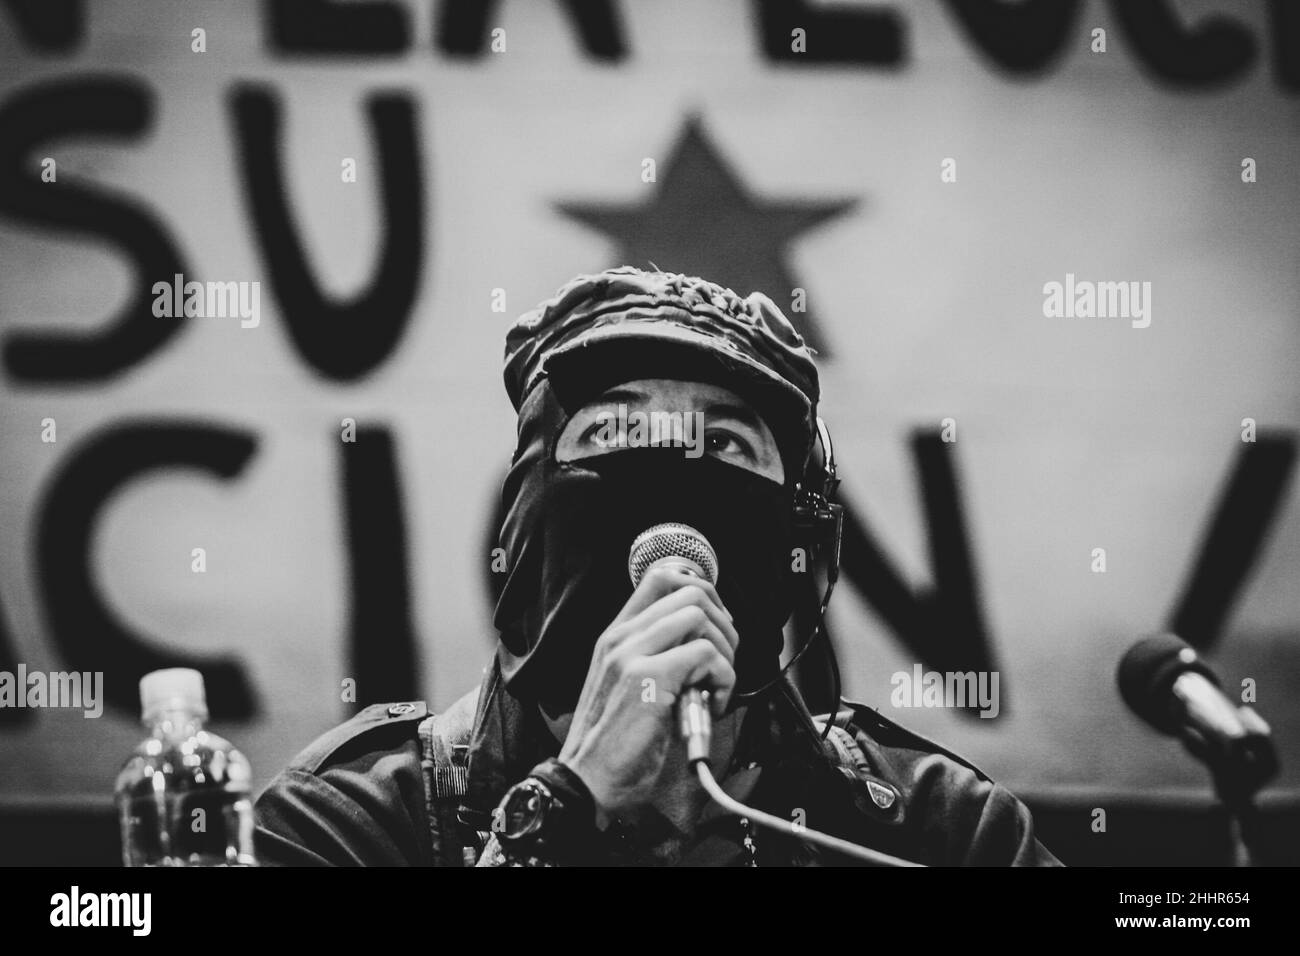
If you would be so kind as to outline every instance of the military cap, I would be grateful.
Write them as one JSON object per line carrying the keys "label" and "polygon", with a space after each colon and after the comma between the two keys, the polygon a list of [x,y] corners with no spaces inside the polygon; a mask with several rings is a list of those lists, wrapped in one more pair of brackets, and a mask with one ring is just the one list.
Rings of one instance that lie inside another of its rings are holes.
{"label": "military cap", "polygon": [[812,352],[789,320],[766,294],[754,292],[745,297],[701,277],[623,266],[576,277],[562,286],[555,295],[519,317],[507,333],[504,376],[507,392],[517,412],[536,385],[547,379],[559,400],[569,410],[622,382],[645,377],[707,381],[727,387],[752,403],[771,427],[792,478],[802,470],[812,444],[820,384]]}

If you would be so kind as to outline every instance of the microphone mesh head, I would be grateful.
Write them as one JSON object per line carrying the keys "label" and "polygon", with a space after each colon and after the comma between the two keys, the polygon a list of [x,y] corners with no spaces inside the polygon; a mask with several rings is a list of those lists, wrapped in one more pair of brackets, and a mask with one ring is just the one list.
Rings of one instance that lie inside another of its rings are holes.
{"label": "microphone mesh head", "polygon": [[1165,733],[1176,733],[1179,725],[1171,706],[1171,688],[1180,675],[1187,672],[1199,672],[1217,687],[1218,679],[1190,645],[1172,633],[1160,633],[1144,638],[1132,646],[1120,662],[1117,673],[1117,680],[1123,700],[1135,714]]}
{"label": "microphone mesh head", "polygon": [[636,538],[629,551],[628,568],[633,587],[637,587],[649,568],[657,562],[668,557],[679,557],[687,559],[699,566],[710,583],[717,584],[719,568],[716,553],[704,535],[690,525],[669,522],[652,526]]}

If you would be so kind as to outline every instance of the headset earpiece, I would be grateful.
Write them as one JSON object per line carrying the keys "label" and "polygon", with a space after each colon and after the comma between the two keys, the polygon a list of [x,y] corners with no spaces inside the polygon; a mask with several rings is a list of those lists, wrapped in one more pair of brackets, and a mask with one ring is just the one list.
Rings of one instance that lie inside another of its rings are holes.
{"label": "headset earpiece", "polygon": [[816,420],[817,439],[803,476],[795,490],[793,509],[794,527],[801,538],[808,540],[817,553],[826,558],[828,585],[838,577],[843,521],[843,506],[832,501],[839,483],[831,436],[825,422],[818,416]]}

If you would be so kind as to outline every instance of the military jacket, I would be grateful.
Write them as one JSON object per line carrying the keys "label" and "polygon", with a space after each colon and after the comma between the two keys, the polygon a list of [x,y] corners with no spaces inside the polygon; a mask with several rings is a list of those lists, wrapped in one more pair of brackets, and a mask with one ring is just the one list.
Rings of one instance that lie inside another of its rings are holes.
{"label": "military jacket", "polygon": [[[480,687],[436,715],[421,701],[372,705],[316,740],[276,776],[256,801],[257,853],[263,865],[469,866],[482,863],[492,827],[492,812],[510,786],[560,748],[539,719],[506,693],[494,666]],[[1035,837],[1031,813],[1022,802],[967,761],[862,705],[851,704],[835,715],[834,730],[822,740],[826,717],[812,718],[793,685],[787,682],[747,713],[734,766],[757,768],[756,782],[746,802],[777,816],[901,858],[928,865],[1051,866],[1061,864]],[[736,817],[717,812],[702,817],[680,865],[846,865],[857,861],[798,839],[794,832],[742,830]],[[623,861],[611,851],[610,865]]]}

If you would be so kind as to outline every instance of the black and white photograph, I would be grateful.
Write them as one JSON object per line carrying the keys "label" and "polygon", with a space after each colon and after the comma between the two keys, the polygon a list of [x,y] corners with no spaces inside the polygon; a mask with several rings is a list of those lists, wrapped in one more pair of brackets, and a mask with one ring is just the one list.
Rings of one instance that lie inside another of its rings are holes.
{"label": "black and white photograph", "polygon": [[[869,897],[877,910],[928,919],[938,898],[993,914],[1014,897],[1066,937],[1200,933],[1222,946],[1281,922],[1279,890],[1300,855],[1300,3],[1271,0],[0,0],[0,873],[27,895],[0,903],[2,927],[107,940],[190,933],[201,897],[289,939],[300,916],[272,888],[292,886],[324,914],[400,905],[436,920],[435,893],[464,913],[519,894],[624,901],[598,871],[719,868],[949,871],[851,875],[839,890],[786,878],[763,890],[826,908]],[[735,888],[678,881],[655,912],[712,913]],[[400,877],[410,869],[559,869],[526,886],[472,876]],[[606,902],[605,914],[630,920],[642,904]]]}

